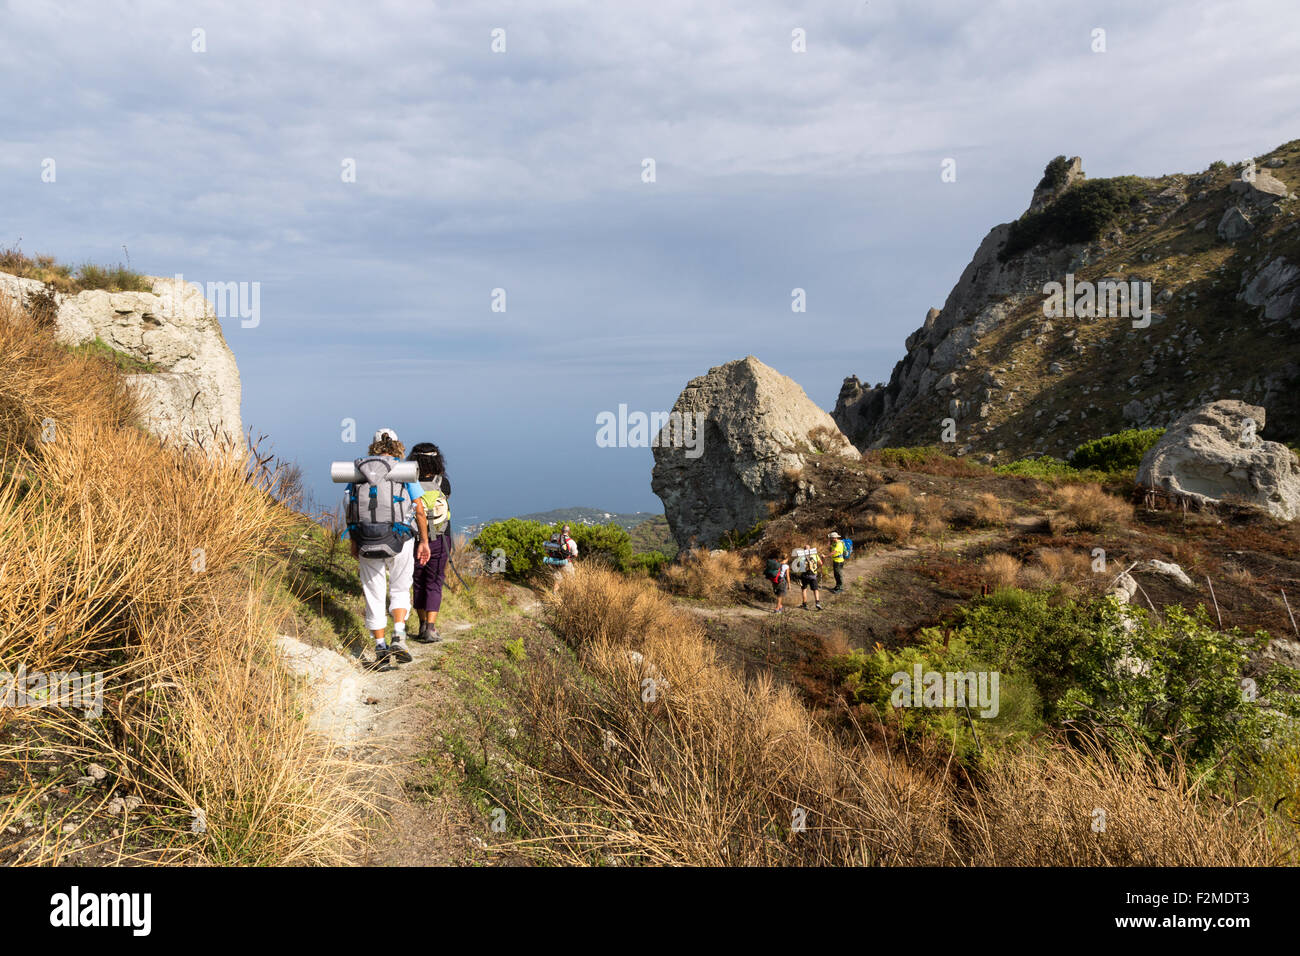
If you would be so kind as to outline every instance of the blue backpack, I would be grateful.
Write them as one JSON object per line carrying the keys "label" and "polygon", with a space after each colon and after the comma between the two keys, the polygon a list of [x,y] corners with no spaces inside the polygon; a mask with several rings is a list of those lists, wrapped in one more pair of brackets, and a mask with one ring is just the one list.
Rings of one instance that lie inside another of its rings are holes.
{"label": "blue backpack", "polygon": [[843,538],[842,542],[844,546],[844,558],[846,561],[852,557],[853,547],[854,547],[852,539],[847,538]]}

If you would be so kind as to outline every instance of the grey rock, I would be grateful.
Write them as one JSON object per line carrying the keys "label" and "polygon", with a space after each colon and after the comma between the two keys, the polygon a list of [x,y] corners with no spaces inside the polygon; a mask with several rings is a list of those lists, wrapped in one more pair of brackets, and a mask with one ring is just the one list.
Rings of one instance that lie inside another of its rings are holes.
{"label": "grey rock", "polygon": [[1262,510],[1280,520],[1292,521],[1300,514],[1300,462],[1285,445],[1260,439],[1256,433],[1265,429],[1265,409],[1231,398],[1203,405],[1179,418],[1143,458],[1136,478],[1140,486],[1207,504],[1230,498],[1235,502]]}
{"label": "grey rock", "polygon": [[808,433],[820,427],[835,445],[835,452],[857,458],[859,453],[845,438],[830,415],[813,403],[798,384],[751,356],[716,367],[687,384],[672,409],[690,422],[698,412],[705,422],[699,456],[688,458],[688,449],[668,445],[653,448],[652,490],[662,499],[669,525],[679,546],[714,546],[728,530],[746,530],[770,516],[769,503],[785,501],[791,492],[785,474],[800,469],[813,458]]}
{"label": "grey rock", "polygon": [[1251,221],[1237,206],[1231,206],[1225,212],[1221,218],[1217,228],[1217,235],[1225,241],[1234,242],[1239,240],[1249,234],[1253,228]]}

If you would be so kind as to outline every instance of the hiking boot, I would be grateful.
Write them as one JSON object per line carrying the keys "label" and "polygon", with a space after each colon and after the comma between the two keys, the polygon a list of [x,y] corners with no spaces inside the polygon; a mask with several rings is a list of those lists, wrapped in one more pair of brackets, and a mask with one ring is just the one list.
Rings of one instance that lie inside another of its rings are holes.
{"label": "hiking boot", "polygon": [[801,609],[805,610],[809,610],[809,607],[806,603],[806,602],[801,604]]}
{"label": "hiking boot", "polygon": [[419,643],[426,644],[435,643],[440,639],[435,627],[427,624],[421,626],[419,631],[412,639]]}
{"label": "hiking boot", "polygon": [[390,646],[390,652],[392,657],[400,663],[410,663],[413,659],[404,639],[393,642]]}
{"label": "hiking boot", "polygon": [[380,671],[392,670],[390,658],[391,654],[391,649],[386,645],[376,645],[375,650],[375,660],[372,662],[366,662],[365,666],[369,669]]}
{"label": "hiking boot", "polygon": [[823,605],[819,602],[817,602],[815,606],[815,611],[819,611],[823,610]]}

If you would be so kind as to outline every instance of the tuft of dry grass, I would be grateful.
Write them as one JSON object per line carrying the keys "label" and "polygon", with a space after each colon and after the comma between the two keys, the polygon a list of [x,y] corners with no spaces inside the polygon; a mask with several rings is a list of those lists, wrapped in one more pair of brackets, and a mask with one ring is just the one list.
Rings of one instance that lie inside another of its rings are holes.
{"label": "tuft of dry grass", "polygon": [[1005,526],[1008,517],[1006,509],[1001,500],[991,493],[982,493],[975,499],[972,522],[975,526],[995,528]]}
{"label": "tuft of dry grass", "polygon": [[995,553],[985,556],[980,565],[980,574],[984,581],[991,586],[998,589],[1012,588],[1016,585],[1022,566],[1020,561],[1010,554],[1002,553]]}
{"label": "tuft of dry grass", "polygon": [[1070,530],[1101,531],[1117,525],[1125,525],[1132,521],[1133,510],[1131,504],[1108,494],[1097,484],[1065,485],[1058,488],[1052,493],[1052,503],[1058,512],[1050,518],[1053,534]]}
{"label": "tuft of dry grass", "polygon": [[711,551],[704,549],[695,549],[681,554],[680,559],[664,568],[663,579],[669,590],[686,597],[715,601],[722,599],[730,594],[747,580],[757,575],[761,569],[759,558],[734,551]]}
{"label": "tuft of dry grass", "polygon": [[893,543],[906,543],[911,537],[916,519],[912,514],[878,514],[868,517],[868,524],[883,540]]}
{"label": "tuft of dry grass", "polygon": [[1068,549],[1040,548],[1035,553],[1034,563],[1023,569],[1022,578],[1030,587],[1047,587],[1065,585],[1079,585],[1091,581],[1093,574],[1089,557],[1084,553]]}

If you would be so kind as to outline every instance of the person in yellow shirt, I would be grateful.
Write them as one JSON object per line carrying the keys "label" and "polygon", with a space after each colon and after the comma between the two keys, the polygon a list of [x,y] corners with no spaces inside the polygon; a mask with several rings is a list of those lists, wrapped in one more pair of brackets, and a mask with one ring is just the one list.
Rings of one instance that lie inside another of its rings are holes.
{"label": "person in yellow shirt", "polygon": [[831,554],[832,566],[835,582],[835,586],[830,593],[840,593],[843,589],[843,580],[842,571],[846,555],[846,549],[840,535],[836,532],[831,532],[828,537],[832,540]]}

